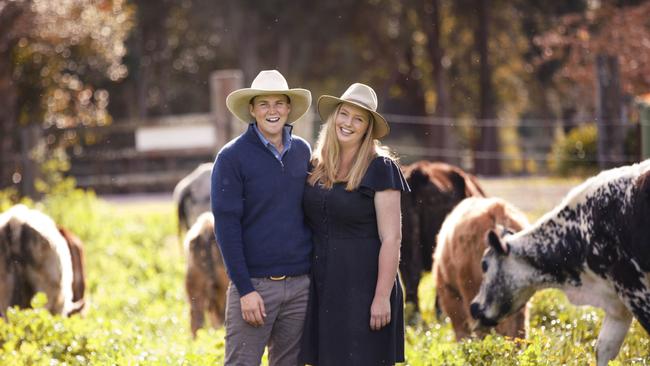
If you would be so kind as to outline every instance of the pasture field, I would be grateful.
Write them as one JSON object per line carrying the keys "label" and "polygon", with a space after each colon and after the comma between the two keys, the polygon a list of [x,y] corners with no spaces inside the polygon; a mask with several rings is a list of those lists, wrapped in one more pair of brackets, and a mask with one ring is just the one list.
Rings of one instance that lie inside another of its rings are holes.
{"label": "pasture field", "polygon": [[[169,201],[142,205],[126,202],[108,203],[80,190],[64,190],[37,205],[61,224],[75,232],[85,242],[89,304],[85,315],[68,318],[52,316],[41,308],[45,301],[42,295],[33,300],[34,310],[9,310],[8,322],[0,320],[0,365],[219,365],[223,363],[224,341],[223,329],[200,330],[196,340],[191,339],[189,327],[189,311],[184,290],[184,256],[176,235],[176,221],[173,204]],[[531,317],[528,340],[513,340],[490,334],[486,339],[456,343],[449,321],[435,319],[433,310],[434,288],[430,275],[425,277],[420,286],[422,315],[407,328],[406,365],[595,365],[594,347],[603,314],[598,309],[573,307],[560,292],[548,290],[537,294],[529,305]],[[514,180],[488,180],[484,186],[489,195],[500,195],[514,203],[538,201],[548,206],[538,208],[521,207],[533,218],[554,206],[575,182],[538,179],[527,181],[518,178]],[[650,365],[650,337],[635,320],[619,355],[612,365]],[[0,210],[7,209],[8,202],[0,196]],[[540,196],[545,192],[563,192],[556,197]],[[537,186],[542,187],[537,192],[531,189]],[[524,187],[518,194],[517,187]]]}

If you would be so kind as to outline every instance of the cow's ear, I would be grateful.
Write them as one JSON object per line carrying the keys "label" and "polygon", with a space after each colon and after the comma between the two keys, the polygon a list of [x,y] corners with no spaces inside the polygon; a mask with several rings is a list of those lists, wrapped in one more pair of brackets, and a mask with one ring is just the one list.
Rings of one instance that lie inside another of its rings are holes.
{"label": "cow's ear", "polygon": [[500,237],[492,230],[490,230],[487,238],[489,246],[492,247],[495,252],[500,255],[507,255],[509,251],[509,247],[506,243],[502,242]]}

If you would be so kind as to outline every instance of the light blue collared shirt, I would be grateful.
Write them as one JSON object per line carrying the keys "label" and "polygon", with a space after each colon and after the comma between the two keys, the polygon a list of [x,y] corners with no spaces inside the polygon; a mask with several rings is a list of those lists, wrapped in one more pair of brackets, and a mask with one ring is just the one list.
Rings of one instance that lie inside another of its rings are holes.
{"label": "light blue collared shirt", "polygon": [[262,142],[267,148],[271,151],[278,161],[282,162],[282,159],[291,146],[292,136],[291,138],[291,133],[293,126],[289,125],[285,125],[283,129],[283,134],[282,138],[284,147],[282,151],[278,151],[274,145],[266,139],[262,133],[255,122],[253,125],[255,131]]}

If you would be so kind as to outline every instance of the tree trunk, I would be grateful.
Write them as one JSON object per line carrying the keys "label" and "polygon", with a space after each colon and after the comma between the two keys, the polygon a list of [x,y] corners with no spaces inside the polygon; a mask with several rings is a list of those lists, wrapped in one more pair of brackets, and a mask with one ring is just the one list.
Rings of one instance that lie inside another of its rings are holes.
{"label": "tree trunk", "polygon": [[289,75],[291,56],[291,41],[287,36],[279,40],[278,55],[278,59],[277,63],[279,71],[285,75]]}
{"label": "tree trunk", "polygon": [[[14,185],[12,177],[17,167],[17,163],[14,159],[17,147],[15,141],[17,140],[14,134],[17,126],[17,115],[16,111],[17,95],[16,85],[13,81],[12,76],[12,66],[11,62],[0,62],[0,189],[6,188]],[[0,60],[11,60],[10,52],[11,48],[0,53]]]}
{"label": "tree trunk", "polygon": [[479,84],[480,90],[479,94],[480,102],[479,118],[481,124],[477,155],[475,161],[475,169],[478,174],[489,175],[493,176],[500,174],[500,163],[497,155],[499,150],[498,129],[494,122],[494,97],[492,87],[492,78],[488,55],[489,23],[489,0],[477,0],[478,24],[476,35],[476,43],[477,49],[480,59]]}
{"label": "tree trunk", "polygon": [[618,60],[617,57],[603,54],[598,54],[596,58],[596,121],[598,129],[598,161],[600,170],[611,168],[622,164],[623,146],[623,139],[621,117],[621,95],[620,90]]}
{"label": "tree trunk", "polygon": [[453,140],[453,127],[447,123],[449,117],[449,108],[450,100],[444,65],[443,64],[444,50],[440,44],[441,32],[441,27],[440,4],[438,0],[431,0],[428,4],[424,4],[423,15],[430,61],[433,69],[433,79],[435,84],[436,94],[436,103],[434,115],[436,119],[430,130],[430,146],[441,151],[441,153],[434,157],[438,160],[449,162],[458,165],[460,158],[448,155],[449,151],[455,150],[456,145]]}
{"label": "tree trunk", "polygon": [[237,63],[243,72],[245,86],[250,86],[252,81],[259,71],[259,57],[258,53],[259,43],[258,39],[264,34],[260,30],[260,21],[257,13],[247,13],[243,7],[246,5],[236,1],[228,3],[229,22],[232,30],[232,35],[239,35],[239,38],[232,39],[233,45],[237,51]]}
{"label": "tree trunk", "polygon": [[29,11],[29,3],[9,2],[0,11],[0,189],[15,186],[13,175],[18,169],[17,152],[19,148],[16,142],[19,138],[16,134],[18,123],[17,103],[18,97],[18,88],[13,79],[13,63],[12,52],[18,40],[30,31],[30,23],[26,15]]}

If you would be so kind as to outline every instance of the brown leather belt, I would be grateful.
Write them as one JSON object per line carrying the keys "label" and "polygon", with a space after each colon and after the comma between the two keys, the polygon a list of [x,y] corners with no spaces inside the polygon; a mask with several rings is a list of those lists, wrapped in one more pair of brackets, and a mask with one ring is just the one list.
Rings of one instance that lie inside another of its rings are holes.
{"label": "brown leather belt", "polygon": [[273,281],[280,281],[284,280],[288,278],[288,276],[285,275],[281,276],[270,276],[267,278]]}

